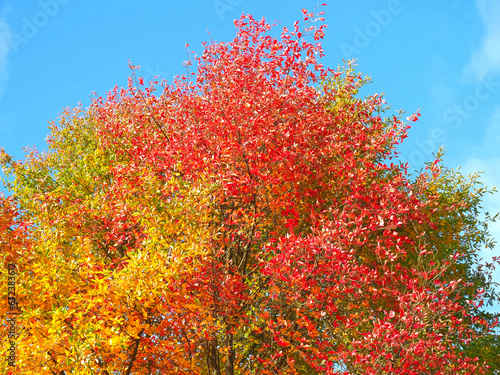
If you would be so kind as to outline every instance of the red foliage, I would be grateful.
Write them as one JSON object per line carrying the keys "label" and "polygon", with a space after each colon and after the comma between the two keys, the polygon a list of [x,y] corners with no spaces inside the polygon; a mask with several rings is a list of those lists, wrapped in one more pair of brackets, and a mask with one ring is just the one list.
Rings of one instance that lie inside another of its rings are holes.
{"label": "red foliage", "polygon": [[[145,166],[165,181],[178,178],[193,186],[211,186],[210,204],[214,231],[209,258],[193,280],[185,280],[188,289],[206,308],[207,316],[190,316],[190,320],[219,318],[226,328],[222,334],[214,330],[196,338],[207,350],[218,336],[220,347],[226,347],[226,361],[242,371],[248,368],[263,374],[292,373],[306,368],[323,374],[345,373],[432,374],[481,373],[480,365],[460,354],[458,345],[464,345],[472,332],[464,322],[471,317],[458,300],[463,281],[442,279],[450,263],[425,263],[433,249],[422,241],[426,228],[431,228],[439,196],[429,192],[425,173],[415,183],[409,180],[405,166],[388,162],[395,156],[395,147],[405,138],[408,126],[395,117],[383,119],[380,114],[387,108],[380,94],[362,100],[355,95],[366,80],[348,68],[342,71],[324,68],[319,62],[324,26],[307,26],[302,31],[298,22],[292,31],[284,30],[279,39],[268,34],[271,26],[248,15],[235,22],[238,32],[232,43],[207,43],[195,73],[177,78],[172,85],[164,83],[161,95],[155,96],[155,85],[137,89],[132,79],[128,89],[114,89],[106,99],[97,99],[90,110],[96,113],[101,138],[126,161],[126,168],[115,169],[115,179],[133,181]],[[427,172],[429,178],[440,173],[437,163]],[[315,15],[304,11],[306,22]],[[130,185],[123,183],[124,195]],[[416,122],[418,113],[409,118]]]}

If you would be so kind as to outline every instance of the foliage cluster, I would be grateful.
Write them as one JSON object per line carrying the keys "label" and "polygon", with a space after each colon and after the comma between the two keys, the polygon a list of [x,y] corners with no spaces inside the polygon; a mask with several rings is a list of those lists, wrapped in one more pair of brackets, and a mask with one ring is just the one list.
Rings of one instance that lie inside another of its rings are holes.
{"label": "foliage cluster", "polygon": [[[105,98],[95,98],[90,107],[66,110],[51,128],[48,153],[28,150],[24,161],[15,161],[3,151],[0,162],[13,181],[7,182],[12,198],[1,199],[0,231],[2,264],[16,263],[18,316],[17,367],[22,374],[72,374],[487,374],[499,370],[498,337],[494,334],[495,316],[483,312],[481,299],[496,300],[489,269],[478,267],[480,248],[493,245],[487,231],[488,220],[479,220],[480,199],[487,191],[474,176],[466,177],[441,165],[441,154],[414,178],[408,175],[408,166],[397,162],[396,146],[406,137],[409,126],[398,116],[390,115],[382,95],[360,98],[358,92],[370,79],[355,72],[351,64],[333,70],[321,66],[323,28],[307,23],[317,16],[304,10],[304,29],[297,23],[278,37],[270,36],[271,25],[247,15],[236,21],[237,37],[230,43],[207,43],[196,70],[169,83],[145,85],[141,77],[130,79],[128,88],[112,90]],[[9,308],[2,298],[1,317]],[[8,368],[3,356],[0,368]],[[408,119],[416,122],[418,113]]]}

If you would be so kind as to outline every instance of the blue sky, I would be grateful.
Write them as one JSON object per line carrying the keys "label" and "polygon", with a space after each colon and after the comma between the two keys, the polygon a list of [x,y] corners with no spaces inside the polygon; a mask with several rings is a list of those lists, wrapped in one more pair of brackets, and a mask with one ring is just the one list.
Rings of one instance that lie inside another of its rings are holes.
{"label": "blue sky", "polygon": [[[22,147],[34,146],[43,151],[48,132],[47,122],[56,118],[64,107],[74,107],[80,102],[87,106],[92,92],[103,95],[116,85],[124,86],[130,73],[128,61],[141,66],[141,75],[148,79],[156,75],[171,81],[174,75],[185,73],[182,63],[187,57],[185,44],[189,43],[190,49],[202,53],[201,43],[211,38],[218,41],[230,41],[235,35],[233,20],[244,12],[289,27],[301,17],[301,8],[313,10],[318,2],[307,0],[187,0],[183,1],[145,0],[141,2],[125,0],[92,1],[72,0],[0,0],[0,146],[16,158],[22,158]],[[500,28],[500,2],[496,0],[465,1],[461,0],[434,1],[428,0],[337,0],[327,2],[325,18],[328,26],[323,44],[325,51],[324,66],[336,67],[345,59],[357,57],[358,70],[371,76],[374,83],[368,87],[367,93],[385,93],[387,101],[394,110],[405,109],[409,115],[421,107],[422,116],[401,148],[402,158],[410,163],[412,169],[419,169],[441,145],[446,149],[445,164],[454,168],[462,166],[463,171],[484,170],[483,180],[490,186],[500,186]],[[500,199],[497,195],[486,198],[485,209],[491,212],[500,212]],[[500,240],[500,225],[496,224],[490,230]]]}

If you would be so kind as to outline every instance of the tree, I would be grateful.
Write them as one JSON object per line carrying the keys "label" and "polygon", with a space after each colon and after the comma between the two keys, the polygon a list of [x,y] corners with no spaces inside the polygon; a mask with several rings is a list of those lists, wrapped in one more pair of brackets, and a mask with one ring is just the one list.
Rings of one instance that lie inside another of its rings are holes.
{"label": "tree", "polygon": [[[25,373],[106,374],[482,374],[495,364],[495,350],[479,359],[478,340],[493,340],[494,319],[479,310],[481,294],[496,299],[488,268],[478,268],[477,252],[483,244],[493,245],[477,213],[485,189],[476,180],[445,168],[438,157],[413,179],[408,173],[408,166],[397,162],[396,146],[406,137],[409,125],[396,116],[381,117],[389,110],[380,94],[360,99],[358,92],[370,80],[355,72],[351,64],[333,71],[319,64],[324,26],[310,26],[309,22],[318,15],[304,11],[304,29],[297,23],[278,38],[269,35],[271,26],[248,15],[236,20],[237,36],[231,43],[207,43],[196,72],[177,78],[173,84],[153,82],[147,85],[133,74],[126,89],[115,88],[104,98],[95,98],[90,107],[67,110],[51,128],[48,153],[29,150],[24,161],[15,161],[3,152],[2,165],[15,178],[8,186],[19,209],[16,219],[27,242],[17,259],[19,316],[18,365]],[[418,113],[408,118],[416,122]]]}

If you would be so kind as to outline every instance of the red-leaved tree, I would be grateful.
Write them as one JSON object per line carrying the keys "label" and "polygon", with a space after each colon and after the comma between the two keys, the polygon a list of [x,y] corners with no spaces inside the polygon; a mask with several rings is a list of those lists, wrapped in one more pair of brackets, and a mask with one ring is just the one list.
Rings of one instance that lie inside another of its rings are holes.
{"label": "red-leaved tree", "polygon": [[[50,155],[29,154],[27,162],[13,162],[4,156],[4,164],[18,177],[12,189],[26,220],[37,224],[29,227],[32,253],[58,236],[52,251],[63,259],[56,264],[76,284],[58,291],[59,313],[71,322],[67,340],[38,352],[47,358],[31,361],[33,368],[49,373],[85,371],[117,374],[487,374],[487,364],[468,349],[473,341],[491,332],[491,320],[485,320],[472,303],[488,284],[487,273],[471,273],[479,246],[489,241],[476,216],[483,189],[475,182],[443,167],[439,157],[414,179],[408,177],[408,166],[397,162],[396,146],[406,137],[409,125],[396,116],[383,117],[388,110],[381,94],[360,98],[357,91],[370,80],[356,73],[350,64],[336,70],[321,65],[323,28],[312,25],[323,18],[304,10],[305,27],[297,22],[291,31],[285,28],[279,38],[270,35],[271,26],[246,14],[236,21],[237,36],[231,43],[206,43],[204,52],[196,61],[198,70],[169,83],[147,85],[134,73],[127,89],[115,89],[105,98],[96,98],[89,109],[64,114],[60,126],[52,127]],[[26,297],[21,307],[29,317],[40,305]],[[33,318],[25,323],[28,341],[37,335]],[[58,319],[38,317],[35,324],[49,328]],[[84,333],[83,327],[96,327],[106,341]],[[79,359],[68,359],[77,343],[81,351]],[[40,200],[41,204],[29,204],[28,193]],[[408,119],[417,121],[418,112]]]}

